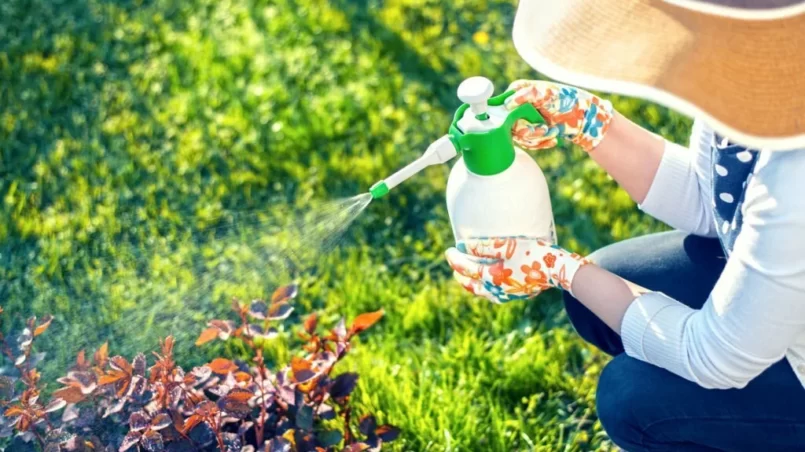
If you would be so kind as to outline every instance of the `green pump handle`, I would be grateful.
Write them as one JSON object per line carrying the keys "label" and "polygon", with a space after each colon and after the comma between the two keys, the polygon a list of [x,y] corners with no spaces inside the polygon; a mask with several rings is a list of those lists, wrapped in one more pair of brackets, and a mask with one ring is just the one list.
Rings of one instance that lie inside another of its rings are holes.
{"label": "green pump handle", "polygon": [[[450,140],[463,157],[468,170],[475,174],[487,176],[501,173],[510,167],[515,158],[514,145],[511,134],[512,128],[517,120],[524,119],[533,124],[544,124],[545,120],[533,105],[529,103],[525,103],[512,110],[503,124],[496,128],[478,132],[464,132],[459,128],[458,123],[470,106],[463,103],[456,111],[448,133]],[[497,96],[489,98],[487,102],[488,106],[501,106],[515,91],[511,90]]]}

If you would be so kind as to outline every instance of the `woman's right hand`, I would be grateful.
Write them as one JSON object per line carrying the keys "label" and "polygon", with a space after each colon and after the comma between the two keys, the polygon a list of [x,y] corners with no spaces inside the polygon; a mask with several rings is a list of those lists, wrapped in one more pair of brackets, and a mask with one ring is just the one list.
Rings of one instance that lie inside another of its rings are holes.
{"label": "woman's right hand", "polygon": [[531,103],[545,119],[546,124],[533,124],[521,119],[512,128],[514,142],[520,147],[527,150],[535,150],[556,147],[559,136],[579,146],[587,152],[591,152],[604,138],[614,115],[614,110],[611,103],[588,92],[577,88],[552,82],[536,80],[520,80],[512,83],[507,90],[515,90],[514,94],[507,99],[505,105],[507,109],[511,110],[525,103]]}

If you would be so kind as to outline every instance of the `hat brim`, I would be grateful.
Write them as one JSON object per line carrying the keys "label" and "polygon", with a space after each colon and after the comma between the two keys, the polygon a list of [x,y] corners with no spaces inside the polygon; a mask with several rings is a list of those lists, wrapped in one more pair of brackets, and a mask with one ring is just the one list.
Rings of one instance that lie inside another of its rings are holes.
{"label": "hat brim", "polygon": [[795,16],[805,13],[805,1],[797,0],[767,0],[763,1],[753,0],[738,1],[734,0],[664,0],[665,2],[703,13],[720,16],[746,20],[772,20]]}
{"label": "hat brim", "polygon": [[715,16],[655,0],[521,0],[514,23],[514,43],[521,56],[538,71],[560,81],[590,89],[644,98],[667,106],[689,116],[702,118],[720,133],[747,146],[778,150],[805,148],[805,15],[757,21]]}

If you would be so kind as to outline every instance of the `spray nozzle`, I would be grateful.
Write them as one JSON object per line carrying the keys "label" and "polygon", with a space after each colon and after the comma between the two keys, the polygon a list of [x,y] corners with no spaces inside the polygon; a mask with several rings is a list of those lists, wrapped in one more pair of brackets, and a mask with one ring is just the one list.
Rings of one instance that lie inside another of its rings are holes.
{"label": "spray nozzle", "polygon": [[371,186],[369,191],[373,199],[377,199],[384,196],[389,193],[390,189],[387,184],[385,180],[381,180]]}
{"label": "spray nozzle", "polygon": [[374,200],[385,195],[393,188],[405,180],[416,174],[425,168],[432,165],[445,163],[455,157],[459,153],[447,134],[431,144],[423,155],[419,158],[384,180],[378,182],[370,188],[370,193]]}

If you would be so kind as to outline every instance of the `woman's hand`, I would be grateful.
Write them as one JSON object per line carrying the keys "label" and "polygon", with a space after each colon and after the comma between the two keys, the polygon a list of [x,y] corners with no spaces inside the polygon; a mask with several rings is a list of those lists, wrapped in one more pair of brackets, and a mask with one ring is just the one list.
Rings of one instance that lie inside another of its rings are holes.
{"label": "woman's hand", "polygon": [[555,287],[569,291],[577,269],[590,262],[577,254],[569,252],[542,240],[527,238],[490,238],[461,241],[456,248],[451,248],[446,251],[446,257],[454,272],[454,276],[465,289],[496,303],[502,303],[513,300],[533,298],[544,290]]}
{"label": "woman's hand", "polygon": [[519,120],[513,127],[513,138],[516,144],[523,149],[532,150],[551,148],[557,146],[557,140],[560,136],[581,147],[587,152],[592,151],[604,137],[614,116],[614,110],[611,103],[578,88],[546,81],[527,81],[521,80],[511,84],[508,89],[517,91],[506,100],[506,108],[510,110],[526,103],[531,103],[545,119],[546,124],[531,124],[524,120]]}

